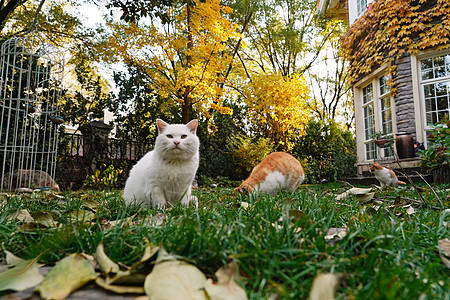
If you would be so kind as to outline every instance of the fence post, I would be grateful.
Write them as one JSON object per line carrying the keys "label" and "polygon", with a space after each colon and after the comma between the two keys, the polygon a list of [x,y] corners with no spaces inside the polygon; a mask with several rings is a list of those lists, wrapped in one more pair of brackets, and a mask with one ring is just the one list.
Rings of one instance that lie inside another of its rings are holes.
{"label": "fence post", "polygon": [[83,135],[83,152],[86,166],[90,166],[90,170],[93,174],[100,164],[104,162],[108,159],[108,146],[109,134],[113,128],[112,126],[100,121],[93,121],[81,127],[80,130]]}

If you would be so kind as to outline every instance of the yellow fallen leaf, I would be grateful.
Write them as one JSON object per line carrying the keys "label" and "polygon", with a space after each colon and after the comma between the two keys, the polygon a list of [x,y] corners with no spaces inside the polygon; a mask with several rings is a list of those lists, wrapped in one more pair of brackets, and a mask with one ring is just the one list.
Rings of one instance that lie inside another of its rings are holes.
{"label": "yellow fallen leaf", "polygon": [[351,195],[356,195],[363,199],[364,199],[364,195],[367,195],[371,193],[372,189],[373,188],[352,188],[348,190],[341,194],[336,197],[336,200],[340,200],[346,198]]}
{"label": "yellow fallen leaf", "polygon": [[89,222],[95,220],[96,218],[95,214],[91,211],[81,210],[77,210],[70,213],[69,217],[74,221],[83,222]]}
{"label": "yellow fallen leaf", "polygon": [[4,252],[6,256],[6,263],[10,266],[14,266],[24,261],[26,261],[25,260],[16,256],[10,252],[6,250],[4,250]]}
{"label": "yellow fallen leaf", "polygon": [[35,286],[42,282],[44,278],[39,272],[39,269],[41,265],[37,264],[37,261],[40,256],[39,256],[32,260],[24,260],[18,263],[12,268],[7,270],[0,274],[0,291],[11,290],[18,291],[22,291]]}
{"label": "yellow fallen leaf", "polygon": [[116,274],[118,273],[120,269],[119,265],[112,261],[106,254],[104,250],[103,242],[100,242],[98,245],[94,256],[103,274],[107,275],[113,273],[111,274]]}
{"label": "yellow fallen leaf", "polygon": [[323,273],[324,274],[318,273],[314,279],[311,287],[309,299],[312,300],[334,300],[335,298],[334,296],[335,290],[342,276],[341,274]]}
{"label": "yellow fallen leaf", "polygon": [[8,217],[8,220],[15,220],[19,221],[30,222],[34,220],[30,213],[25,209],[21,209],[14,214]]}
{"label": "yellow fallen leaf", "polygon": [[450,268],[450,239],[446,238],[439,240],[439,244],[440,254],[439,254],[442,260],[447,267]]}
{"label": "yellow fallen leaf", "polygon": [[146,240],[147,245],[144,251],[143,257],[126,271],[120,271],[114,276],[107,276],[105,283],[109,284],[125,284],[130,285],[143,284],[147,275],[150,273],[154,266],[155,258],[155,254],[159,252],[160,247],[152,245]]}
{"label": "yellow fallen leaf", "polygon": [[206,300],[208,299],[204,289],[204,285],[206,281],[205,275],[195,266],[183,261],[177,260],[171,256],[162,248],[159,251],[157,262],[152,272],[145,278],[144,288],[149,300],[176,300],[180,299],[187,300]]}
{"label": "yellow fallen leaf", "polygon": [[246,300],[247,296],[244,290],[241,286],[236,283],[239,281],[239,268],[236,262],[234,261],[220,268],[215,274],[219,282],[213,282],[212,279],[208,279],[205,284],[205,289],[209,296],[211,300]]}
{"label": "yellow fallen leaf", "polygon": [[57,262],[55,266],[48,274],[43,282],[34,290],[40,292],[41,297],[45,299],[65,299],[74,291],[78,289],[90,281],[96,278],[95,270],[88,261],[81,254],[72,254]]}
{"label": "yellow fallen leaf", "polygon": [[104,279],[103,279],[99,277],[97,278],[96,279],[96,284],[105,289],[116,293],[123,294],[145,294],[145,289],[141,286],[133,286],[113,285],[107,284]]}

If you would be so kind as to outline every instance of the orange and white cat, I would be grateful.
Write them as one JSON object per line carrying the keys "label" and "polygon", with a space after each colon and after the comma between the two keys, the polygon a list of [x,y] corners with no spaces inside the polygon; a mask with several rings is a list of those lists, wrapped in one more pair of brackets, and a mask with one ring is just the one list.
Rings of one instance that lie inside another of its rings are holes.
{"label": "orange and white cat", "polygon": [[390,187],[388,186],[395,187],[399,185],[399,184],[403,185],[407,184],[404,182],[399,180],[393,170],[386,168],[382,166],[376,162],[374,162],[374,164],[370,167],[370,171],[374,174],[376,179],[380,182],[381,186],[382,189],[386,186]]}
{"label": "orange and white cat", "polygon": [[305,179],[305,176],[303,168],[300,162],[290,154],[282,152],[275,152],[268,155],[261,163],[254,167],[249,177],[238,187],[235,190],[241,193],[245,191],[252,192],[262,192],[270,194],[274,194],[281,190],[286,190],[295,191]]}

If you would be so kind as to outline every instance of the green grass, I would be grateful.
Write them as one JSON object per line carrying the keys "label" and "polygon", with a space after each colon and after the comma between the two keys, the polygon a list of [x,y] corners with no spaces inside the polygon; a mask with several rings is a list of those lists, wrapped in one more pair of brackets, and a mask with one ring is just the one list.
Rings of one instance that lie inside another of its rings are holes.
{"label": "green grass", "polygon": [[[201,189],[194,191],[199,199],[199,210],[178,206],[165,213],[167,220],[163,225],[156,225],[151,221],[158,211],[125,206],[119,191],[113,192],[86,191],[64,194],[64,200],[43,194],[20,196],[9,196],[7,203],[0,207],[0,239],[4,248],[23,258],[33,258],[45,251],[40,262],[53,263],[70,253],[82,252],[93,254],[100,240],[104,242],[106,252],[112,260],[129,265],[139,260],[146,245],[146,239],[155,244],[163,244],[168,251],[189,259],[208,276],[212,276],[217,269],[233,258],[239,262],[242,276],[249,299],[265,299],[273,293],[279,294],[279,299],[307,299],[314,276],[320,272],[342,273],[344,277],[337,291],[337,299],[450,299],[450,271],[439,258],[438,241],[450,235],[450,226],[443,226],[442,210],[429,209],[415,205],[415,213],[409,216],[400,200],[395,207],[386,202],[374,214],[366,211],[373,203],[362,205],[353,197],[337,202],[335,196],[349,188],[343,184],[323,186],[303,186],[295,193],[283,193],[276,196],[245,196],[232,194],[232,189]],[[19,231],[21,223],[8,218],[20,209],[26,209],[31,213],[46,211],[60,226],[41,227],[31,231]],[[348,234],[335,244],[327,243],[324,237],[329,228],[349,228]],[[83,222],[71,217],[71,213],[78,210],[95,212],[95,219],[90,222]],[[419,199],[411,188],[387,191],[388,196]],[[432,193],[423,186],[422,193],[430,205],[440,206]],[[449,186],[440,186],[437,190],[446,207],[450,207],[445,189]],[[305,215],[291,220],[288,216],[290,210],[301,210]],[[123,220],[119,225],[109,226],[108,221]],[[249,208],[244,208],[240,202],[250,202]],[[132,223],[128,222],[130,216],[134,216]]]}

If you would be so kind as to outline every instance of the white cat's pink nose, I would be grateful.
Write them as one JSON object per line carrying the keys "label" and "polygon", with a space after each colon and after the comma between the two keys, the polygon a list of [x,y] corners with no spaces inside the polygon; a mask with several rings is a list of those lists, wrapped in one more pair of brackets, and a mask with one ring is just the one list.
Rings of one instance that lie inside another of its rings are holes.
{"label": "white cat's pink nose", "polygon": [[174,146],[177,146],[181,143],[178,141],[174,141],[172,142],[176,145]]}

